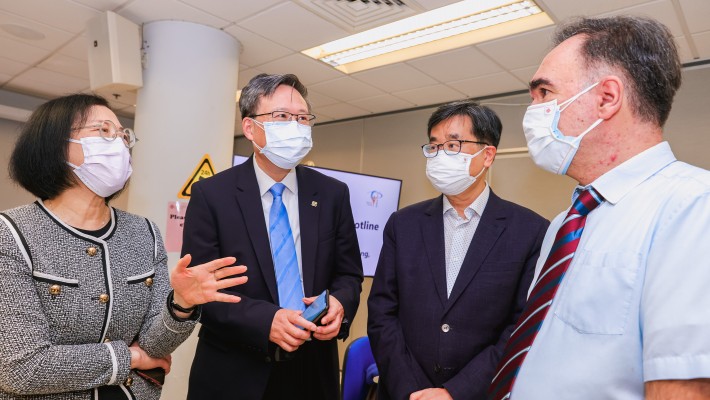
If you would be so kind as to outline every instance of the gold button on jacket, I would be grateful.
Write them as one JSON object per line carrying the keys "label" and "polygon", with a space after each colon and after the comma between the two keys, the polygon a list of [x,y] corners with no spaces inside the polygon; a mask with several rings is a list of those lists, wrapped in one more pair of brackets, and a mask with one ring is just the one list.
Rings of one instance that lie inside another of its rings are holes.
{"label": "gold button on jacket", "polygon": [[99,297],[99,302],[103,304],[107,303],[109,300],[109,295],[107,294],[101,294]]}
{"label": "gold button on jacket", "polygon": [[56,284],[49,286],[49,293],[52,295],[59,295],[61,292],[61,286]]}
{"label": "gold button on jacket", "polygon": [[89,247],[86,249],[86,253],[90,256],[92,257],[94,256],[98,253],[98,249],[97,248],[92,246],[93,247]]}
{"label": "gold button on jacket", "polygon": [[151,277],[147,278],[146,277],[145,284],[147,287],[151,287],[153,285],[154,281],[155,280]]}

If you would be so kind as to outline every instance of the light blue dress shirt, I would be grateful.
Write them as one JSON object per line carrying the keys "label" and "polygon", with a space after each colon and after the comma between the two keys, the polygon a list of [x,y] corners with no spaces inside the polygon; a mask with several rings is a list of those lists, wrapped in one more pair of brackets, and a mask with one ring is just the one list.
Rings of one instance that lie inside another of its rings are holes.
{"label": "light blue dress shirt", "polygon": [[[603,175],[590,184],[607,200],[588,216],[577,252],[514,385],[511,398],[515,400],[572,399],[577,400],[624,399],[643,399],[645,381],[710,377],[710,172],[676,160],[668,144],[663,142],[638,155]],[[562,212],[551,224],[544,240],[536,270],[536,280],[566,212]]]}

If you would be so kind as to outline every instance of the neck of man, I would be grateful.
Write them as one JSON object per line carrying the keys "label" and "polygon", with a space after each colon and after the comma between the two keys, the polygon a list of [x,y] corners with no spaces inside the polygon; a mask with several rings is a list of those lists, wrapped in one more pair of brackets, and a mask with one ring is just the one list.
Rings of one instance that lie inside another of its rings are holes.
{"label": "neck of man", "polygon": [[468,189],[457,195],[445,195],[448,200],[459,216],[465,219],[467,218],[465,214],[465,209],[473,203],[480,195],[486,187],[486,182],[484,178],[486,173],[483,173]]}
{"label": "neck of man", "polygon": [[254,158],[260,168],[270,177],[276,182],[281,182],[291,170],[285,169],[279,167],[275,165],[269,160],[255,148],[254,154]]}
{"label": "neck of man", "polygon": [[601,176],[637,155],[663,141],[662,128],[655,124],[630,118],[626,121],[616,121],[613,125],[609,124],[606,130],[598,132],[593,136],[594,132],[590,132],[591,137],[583,139],[578,152],[568,170],[567,175],[578,181],[580,185],[585,186],[593,182]]}

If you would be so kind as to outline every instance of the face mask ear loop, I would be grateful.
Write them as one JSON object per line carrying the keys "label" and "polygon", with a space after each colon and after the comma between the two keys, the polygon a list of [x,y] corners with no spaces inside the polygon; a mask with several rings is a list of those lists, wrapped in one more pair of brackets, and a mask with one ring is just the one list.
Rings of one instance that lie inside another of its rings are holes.
{"label": "face mask ear loop", "polygon": [[601,82],[596,82],[583,90],[577,94],[565,101],[559,104],[559,106],[560,112],[564,111],[569,105],[581,96],[589,91],[600,83]]}
{"label": "face mask ear loop", "polygon": [[[470,159],[471,161],[487,148],[490,146],[485,146],[485,147],[473,155],[472,155]],[[486,169],[485,164],[482,169],[474,178],[474,179],[478,179],[483,173],[487,168]]]}

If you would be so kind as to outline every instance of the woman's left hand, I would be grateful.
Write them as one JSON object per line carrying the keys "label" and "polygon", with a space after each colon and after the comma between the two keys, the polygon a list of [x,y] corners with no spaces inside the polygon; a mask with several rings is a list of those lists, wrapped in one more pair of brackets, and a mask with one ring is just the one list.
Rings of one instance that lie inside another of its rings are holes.
{"label": "woman's left hand", "polygon": [[234,277],[232,276],[245,273],[248,267],[241,265],[235,267],[236,257],[226,257],[188,268],[191,261],[191,255],[187,254],[179,260],[171,275],[171,284],[174,290],[174,302],[182,307],[187,308],[213,301],[236,303],[240,301],[240,297],[220,292],[218,290],[243,284],[247,281],[247,276]]}

